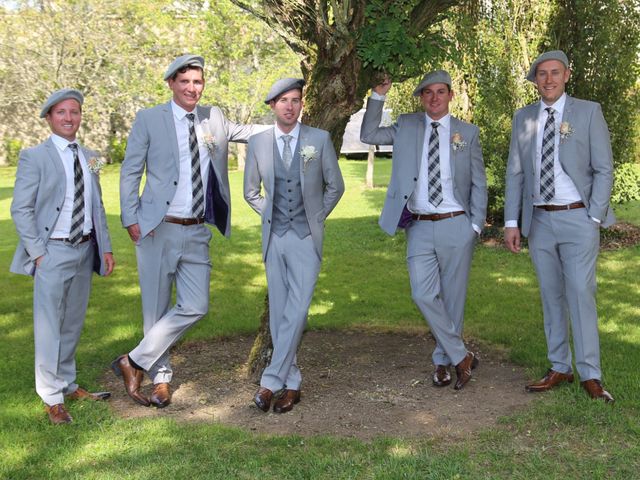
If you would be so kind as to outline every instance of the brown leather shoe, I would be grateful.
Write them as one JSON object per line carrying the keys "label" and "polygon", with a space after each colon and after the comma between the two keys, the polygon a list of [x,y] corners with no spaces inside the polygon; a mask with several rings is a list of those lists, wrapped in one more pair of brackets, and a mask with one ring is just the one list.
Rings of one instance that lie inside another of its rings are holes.
{"label": "brown leather shoe", "polygon": [[272,391],[264,387],[260,387],[256,393],[254,397],[254,402],[259,409],[265,412],[269,410],[271,403],[273,395]]}
{"label": "brown leather shoe", "polygon": [[143,379],[143,371],[135,368],[131,365],[126,354],[122,355],[112,362],[111,367],[116,376],[123,378],[125,388],[128,395],[137,403],[144,406],[150,406],[150,400],[142,394],[139,389]]}
{"label": "brown leather shoe", "polygon": [[91,400],[95,401],[106,400],[111,397],[111,392],[99,392],[91,393],[81,387],[78,387],[77,390],[70,394],[65,395],[65,399],[72,400]]}
{"label": "brown leather shoe", "polygon": [[285,389],[278,398],[275,403],[273,409],[275,413],[285,413],[291,410],[295,404],[299,403],[301,397],[300,390]]}
{"label": "brown leather shoe", "polygon": [[448,367],[443,365],[436,365],[436,368],[433,374],[432,379],[434,385],[440,387],[448,386],[451,382],[451,376]]}
{"label": "brown leather shoe", "polygon": [[538,392],[547,391],[558,385],[563,382],[573,383],[574,377],[573,373],[562,373],[549,369],[545,375],[542,379],[536,382],[529,384],[525,386],[525,390],[529,392]]}
{"label": "brown leather shoe", "polygon": [[614,399],[610,393],[603,389],[602,385],[600,380],[595,379],[592,379],[581,382],[581,385],[588,393],[593,399],[601,399],[608,403],[613,403]]}
{"label": "brown leather shoe", "polygon": [[460,390],[468,383],[471,378],[471,371],[477,367],[479,363],[478,359],[473,352],[468,352],[464,359],[455,367],[456,371],[457,379],[453,389]]}
{"label": "brown leather shoe", "polygon": [[169,383],[159,383],[154,385],[154,388],[151,396],[149,400],[151,404],[158,408],[163,408],[171,403],[171,392]]}
{"label": "brown leather shoe", "polygon": [[56,425],[61,424],[72,423],[73,420],[71,416],[65,408],[64,404],[57,404],[52,406],[45,405],[45,410],[47,413],[52,424]]}

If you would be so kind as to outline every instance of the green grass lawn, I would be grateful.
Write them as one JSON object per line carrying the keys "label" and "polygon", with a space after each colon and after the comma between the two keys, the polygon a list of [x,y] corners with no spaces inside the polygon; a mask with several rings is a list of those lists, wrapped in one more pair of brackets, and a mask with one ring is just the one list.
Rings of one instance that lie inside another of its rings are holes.
{"label": "green grass lawn", "polygon": [[[32,279],[7,273],[17,239],[9,213],[15,168],[0,168],[0,233],[0,327],[0,479],[82,478],[129,479],[248,479],[273,477],[285,479],[378,479],[573,478],[577,479],[640,478],[640,348],[640,247],[604,252],[599,257],[598,286],[602,360],[605,384],[616,399],[614,406],[589,400],[577,383],[541,396],[524,412],[503,417],[499,426],[462,440],[381,438],[370,443],[329,437],[263,436],[213,423],[185,424],[166,419],[126,420],[115,417],[106,405],[75,403],[69,407],[76,422],[65,427],[51,427],[35,392],[33,368]],[[390,171],[390,160],[377,160],[375,183],[381,187],[368,191],[363,185],[365,162],[340,161],[348,190],[327,223],[324,262],[310,314],[309,329],[425,326],[411,300],[405,262],[405,236],[387,237],[376,225]],[[477,247],[470,279],[465,334],[507,351],[513,362],[527,367],[531,379],[539,376],[547,369],[546,352],[538,290],[531,262],[526,254],[512,255],[501,248]],[[134,250],[119,222],[117,166],[108,166],[102,175],[102,185],[117,265],[111,278],[94,277],[91,301],[77,355],[79,384],[99,389],[98,380],[115,356],[130,349],[141,339],[140,305]],[[242,173],[232,171],[230,180],[233,197],[232,238],[228,241],[215,232],[211,247],[213,266],[210,313],[187,334],[186,341],[253,332],[257,327],[266,287],[260,255],[259,217],[241,199]],[[616,208],[618,217],[640,225],[640,202]]]}

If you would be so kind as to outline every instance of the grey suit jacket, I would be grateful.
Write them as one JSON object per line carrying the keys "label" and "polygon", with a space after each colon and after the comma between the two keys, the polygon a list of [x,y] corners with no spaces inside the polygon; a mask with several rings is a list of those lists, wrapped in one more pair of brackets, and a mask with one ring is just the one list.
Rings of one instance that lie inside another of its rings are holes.
{"label": "grey suit jacket", "polygon": [[[163,219],[175,194],[179,176],[179,150],[173,115],[170,102],[138,112],[130,133],[124,160],[121,170],[120,186],[121,219],[124,227],[138,223],[143,237],[157,227]],[[215,141],[215,145],[208,177],[205,195],[206,206],[205,217],[206,222],[217,227],[222,234],[228,237],[230,233],[231,206],[228,175],[228,141],[246,142],[251,134],[256,132],[253,125],[241,125],[228,121],[218,107],[209,107],[197,106],[197,115],[201,122],[208,118],[210,131]],[[142,194],[138,196],[142,175],[146,171],[146,181]]]}
{"label": "grey suit jacket", "polygon": [[[344,191],[344,184],[334,148],[329,135],[326,131],[304,125],[301,125],[298,142],[300,153],[306,147],[312,147],[316,150],[313,160],[305,161],[302,154],[299,155],[302,193],[305,211],[315,248],[322,259],[324,221],[337,204]],[[275,175],[274,170],[274,146],[275,138],[274,129],[271,128],[250,138],[244,176],[244,197],[249,204],[262,218],[262,237],[263,259],[266,259],[271,229]],[[264,195],[260,192],[262,183]]]}
{"label": "grey suit jacket", "polygon": [[[600,220],[603,227],[610,226],[616,221],[609,204],[613,180],[613,162],[608,128],[598,103],[582,100],[567,96],[562,121],[568,122],[573,130],[569,137],[560,141],[558,157],[564,171],[573,181],[590,216]],[[540,101],[520,109],[514,114],[508,163],[506,175],[505,220],[516,220],[521,214],[521,229],[524,236],[528,235],[532,219],[535,176],[536,143]]]}
{"label": "grey suit jacket", "polygon": [[[21,152],[15,182],[11,212],[20,240],[10,268],[11,272],[20,274],[33,275],[35,271],[35,260],[47,252],[47,244],[56,224],[64,201],[66,189],[66,177],[62,160],[53,141],[50,138],[43,143]],[[90,173],[92,184],[92,218],[93,224],[92,241],[97,245],[94,269],[100,276],[105,274],[104,253],[112,252],[111,242],[108,230],[105,212],[101,197],[101,191],[98,175]],[[86,159],[96,156],[96,152],[81,147]]]}
{"label": "grey suit jacket", "polygon": [[[379,223],[382,229],[390,235],[394,235],[406,204],[415,188],[422,159],[426,122],[426,117],[424,113],[401,114],[394,125],[387,127],[379,127],[384,101],[369,99],[361,128],[361,141],[368,144],[385,145],[393,144],[392,173]],[[459,120],[452,116],[450,126],[452,134],[459,133],[466,144],[464,148],[455,150],[450,142],[450,160],[453,183],[454,196],[457,202],[461,204],[470,221],[482,229],[485,223],[487,207],[487,187],[485,171],[479,139],[479,131],[476,126]]]}

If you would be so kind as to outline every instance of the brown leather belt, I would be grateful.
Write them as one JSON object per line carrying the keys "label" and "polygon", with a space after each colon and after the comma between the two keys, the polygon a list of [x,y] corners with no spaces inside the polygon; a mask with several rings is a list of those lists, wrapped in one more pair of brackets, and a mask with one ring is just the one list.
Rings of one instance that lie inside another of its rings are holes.
{"label": "brown leather belt", "polygon": [[576,202],[566,205],[536,205],[536,208],[542,209],[546,211],[551,211],[570,210],[574,209],[585,208],[584,202]]}
{"label": "brown leather belt", "polygon": [[412,214],[412,220],[420,220],[437,221],[462,215],[466,212],[462,211],[454,211],[456,212],[451,212],[439,214],[430,214],[426,215],[422,214]]}
{"label": "brown leather belt", "polygon": [[182,218],[170,216],[165,216],[163,219],[164,222],[177,224],[185,226],[196,225],[201,224],[205,221],[203,217],[197,218]]}
{"label": "brown leather belt", "polygon": [[[70,242],[68,238],[49,238],[50,241],[59,241],[67,243],[71,243]],[[92,235],[83,235],[78,243],[83,243],[90,240],[91,236]]]}

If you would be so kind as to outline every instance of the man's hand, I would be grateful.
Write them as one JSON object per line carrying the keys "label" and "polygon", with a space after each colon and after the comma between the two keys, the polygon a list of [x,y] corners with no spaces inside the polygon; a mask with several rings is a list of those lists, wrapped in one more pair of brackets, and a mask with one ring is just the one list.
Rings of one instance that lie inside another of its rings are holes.
{"label": "man's hand", "polygon": [[36,258],[35,263],[36,267],[39,267],[44,257],[44,255],[39,256],[41,257]]}
{"label": "man's hand", "polygon": [[520,231],[518,227],[504,227],[504,239],[505,245],[511,252],[516,253],[520,253],[520,246],[521,240]]}
{"label": "man's hand", "polygon": [[115,261],[112,253],[111,252],[107,252],[103,254],[103,255],[105,267],[105,276],[109,276],[112,272],[114,268],[115,264]]}
{"label": "man's hand", "polygon": [[382,82],[371,89],[379,95],[386,95],[392,85],[392,83],[389,77],[385,76]]}
{"label": "man's hand", "polygon": [[139,224],[136,223],[127,227],[127,230],[130,237],[133,242],[136,243],[139,241],[141,234]]}

